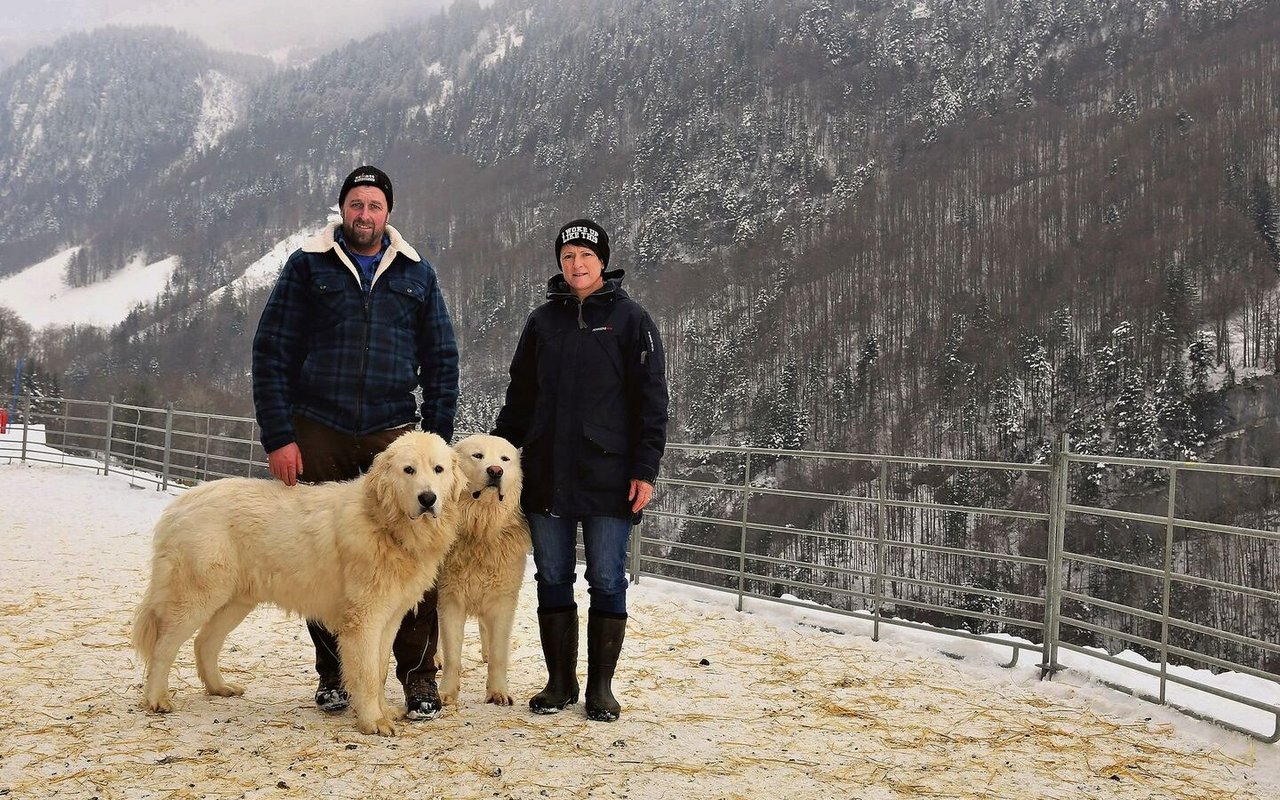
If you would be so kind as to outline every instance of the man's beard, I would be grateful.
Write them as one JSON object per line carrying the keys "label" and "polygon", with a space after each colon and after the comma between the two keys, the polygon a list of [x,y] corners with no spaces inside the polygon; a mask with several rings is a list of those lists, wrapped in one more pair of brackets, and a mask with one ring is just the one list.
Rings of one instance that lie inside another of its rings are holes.
{"label": "man's beard", "polygon": [[368,249],[374,246],[377,241],[381,238],[381,233],[375,228],[363,229],[357,230],[351,225],[343,223],[343,235],[345,240],[352,246],[361,249]]}

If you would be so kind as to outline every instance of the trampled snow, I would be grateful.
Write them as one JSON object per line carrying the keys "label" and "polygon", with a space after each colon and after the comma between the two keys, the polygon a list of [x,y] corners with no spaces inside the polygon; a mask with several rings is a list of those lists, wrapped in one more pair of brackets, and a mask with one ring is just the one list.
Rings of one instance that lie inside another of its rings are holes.
{"label": "trampled snow", "polygon": [[[1270,745],[1102,686],[1100,680],[1125,680],[1125,669],[1076,655],[1052,681],[1040,681],[1034,657],[1006,670],[1009,649],[886,625],[873,642],[869,623],[825,610],[749,599],[738,613],[732,596],[646,577],[629,590],[630,622],[614,685],[624,713],[615,724],[587,722],[579,705],[553,716],[532,715],[522,703],[505,709],[482,703],[484,676],[472,625],[468,625],[461,703],[430,722],[405,723],[396,739],[360,735],[350,714],[327,716],[313,708],[312,648],[301,621],[269,607],[254,612],[228,639],[223,668],[248,690],[242,699],[203,696],[187,644],[172,679],[177,711],[161,717],[140,710],[141,667],[128,645],[131,614],[147,580],[150,527],[172,496],[126,474],[102,475],[44,446],[33,428],[27,447],[59,463],[18,463],[16,431],[0,439],[0,615],[0,684],[6,688],[0,714],[0,796],[31,798],[271,797],[630,798],[983,798],[1177,798],[1257,800],[1280,797],[1280,753]],[[536,693],[544,680],[530,568],[517,615],[510,684],[520,699]],[[1268,734],[1276,722],[1207,696],[1201,711]],[[1280,702],[1280,686],[1230,673],[1216,677],[1219,685],[1270,703]],[[388,700],[400,700],[394,678],[387,685]]]}

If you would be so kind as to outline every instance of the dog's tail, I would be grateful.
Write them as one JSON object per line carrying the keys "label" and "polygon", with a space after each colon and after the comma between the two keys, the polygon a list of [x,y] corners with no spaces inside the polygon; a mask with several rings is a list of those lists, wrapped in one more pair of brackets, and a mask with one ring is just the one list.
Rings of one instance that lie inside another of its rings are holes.
{"label": "dog's tail", "polygon": [[152,574],[146,591],[135,612],[131,634],[132,645],[144,664],[149,664],[160,635],[161,617],[159,610],[161,589],[169,579],[167,564],[161,559],[155,557],[152,564]]}
{"label": "dog's tail", "polygon": [[139,605],[136,611],[132,628],[132,645],[144,664],[149,663],[159,637],[159,617],[151,602],[151,593],[149,589],[147,595]]}

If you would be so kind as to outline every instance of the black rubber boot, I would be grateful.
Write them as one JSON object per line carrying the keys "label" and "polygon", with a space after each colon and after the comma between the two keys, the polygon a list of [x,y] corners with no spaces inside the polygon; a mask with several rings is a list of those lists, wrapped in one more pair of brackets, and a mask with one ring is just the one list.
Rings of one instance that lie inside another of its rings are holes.
{"label": "black rubber boot", "polygon": [[625,634],[627,615],[602,612],[591,610],[588,615],[588,664],[586,698],[586,714],[588,719],[596,721],[616,721],[620,714],[620,705],[612,694],[611,684]]}
{"label": "black rubber boot", "polygon": [[531,699],[529,703],[532,712],[540,714],[552,714],[578,702],[580,689],[576,674],[578,655],[578,623],[577,604],[565,607],[538,610],[540,638],[549,678],[545,688]]}

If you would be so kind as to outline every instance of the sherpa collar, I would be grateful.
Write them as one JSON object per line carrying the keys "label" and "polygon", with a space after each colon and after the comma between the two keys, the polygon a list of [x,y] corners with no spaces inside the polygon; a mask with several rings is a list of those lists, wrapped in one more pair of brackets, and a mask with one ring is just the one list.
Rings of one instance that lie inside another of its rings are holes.
{"label": "sherpa collar", "polygon": [[[360,269],[351,262],[343,248],[337,244],[335,233],[342,223],[336,221],[330,223],[314,236],[305,241],[301,248],[304,252],[318,254],[332,250],[358,281],[360,280]],[[390,241],[379,264],[378,269],[373,278],[373,283],[388,268],[398,253],[415,262],[423,260],[413,246],[406,242],[396,229],[388,224],[385,229]]]}

